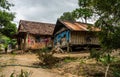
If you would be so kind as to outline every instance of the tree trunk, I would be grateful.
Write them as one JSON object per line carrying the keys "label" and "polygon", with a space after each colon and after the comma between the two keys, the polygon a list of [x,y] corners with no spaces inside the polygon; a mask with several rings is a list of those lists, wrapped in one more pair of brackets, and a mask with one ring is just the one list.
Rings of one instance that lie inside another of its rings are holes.
{"label": "tree trunk", "polygon": [[84,17],[85,23],[87,23],[87,17]]}
{"label": "tree trunk", "polygon": [[107,77],[107,75],[109,70],[110,64],[108,64],[105,72],[105,77]]}

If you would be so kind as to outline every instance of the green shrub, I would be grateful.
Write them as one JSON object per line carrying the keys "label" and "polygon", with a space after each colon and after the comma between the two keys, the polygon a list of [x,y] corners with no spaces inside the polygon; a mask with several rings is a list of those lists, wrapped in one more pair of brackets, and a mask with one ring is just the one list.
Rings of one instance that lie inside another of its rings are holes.
{"label": "green shrub", "polygon": [[52,67],[57,63],[58,63],[60,59],[56,57],[53,56],[53,55],[48,48],[43,48],[43,49],[38,51],[37,56],[38,54],[38,58],[41,62],[43,64],[51,68]]}
{"label": "green shrub", "polygon": [[4,45],[2,44],[0,44],[0,51],[3,51],[4,49]]}
{"label": "green shrub", "polygon": [[90,50],[90,57],[93,58],[94,58],[98,61],[102,53],[102,51],[98,51],[94,49]]}
{"label": "green shrub", "polygon": [[114,77],[120,77],[120,61],[116,61],[118,62],[115,62],[111,65],[112,67]]}
{"label": "green shrub", "polygon": [[9,76],[12,77],[30,77],[32,74],[31,70],[30,72],[22,70],[21,70],[20,74],[15,74],[14,72]]}
{"label": "green shrub", "polygon": [[66,57],[62,60],[67,63],[72,62],[78,59],[74,57]]}
{"label": "green shrub", "polygon": [[113,73],[114,77],[120,77],[120,68],[114,68]]}

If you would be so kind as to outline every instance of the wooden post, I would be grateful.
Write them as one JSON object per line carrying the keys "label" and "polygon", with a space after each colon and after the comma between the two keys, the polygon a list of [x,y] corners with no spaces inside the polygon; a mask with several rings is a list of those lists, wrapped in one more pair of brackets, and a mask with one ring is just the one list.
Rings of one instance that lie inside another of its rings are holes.
{"label": "wooden post", "polygon": [[24,47],[23,47],[25,51],[26,47],[26,37],[24,37]]}
{"label": "wooden post", "polygon": [[69,46],[69,42],[67,42],[67,52],[71,51],[68,49],[70,49]]}
{"label": "wooden post", "polygon": [[24,38],[24,50],[25,50],[29,47],[28,42],[28,37],[29,35],[28,32]]}
{"label": "wooden post", "polygon": [[22,42],[20,37],[18,37],[18,49],[20,49],[21,51],[21,46]]}
{"label": "wooden post", "polygon": [[[26,49],[29,48],[30,38],[29,33],[27,31],[26,42]],[[28,41],[29,39],[29,43]]]}

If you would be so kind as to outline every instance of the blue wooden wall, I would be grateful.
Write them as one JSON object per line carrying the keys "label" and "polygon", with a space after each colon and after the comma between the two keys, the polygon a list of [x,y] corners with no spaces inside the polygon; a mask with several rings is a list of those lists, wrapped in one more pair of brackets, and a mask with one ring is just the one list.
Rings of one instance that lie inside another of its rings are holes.
{"label": "blue wooden wall", "polygon": [[69,43],[70,37],[70,31],[68,29],[67,31],[63,31],[63,32],[56,35],[54,39],[54,44],[57,44],[55,43],[60,42],[61,39],[65,36],[66,36],[66,39]]}

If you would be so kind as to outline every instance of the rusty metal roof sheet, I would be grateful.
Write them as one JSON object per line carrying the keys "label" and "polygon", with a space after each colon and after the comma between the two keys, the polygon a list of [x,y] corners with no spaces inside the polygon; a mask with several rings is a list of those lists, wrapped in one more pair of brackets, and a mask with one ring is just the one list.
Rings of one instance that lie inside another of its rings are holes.
{"label": "rusty metal roof sheet", "polygon": [[[92,24],[80,23],[82,22],[76,22],[64,21],[59,21],[62,23],[69,29],[75,31],[90,31],[89,26],[90,25]],[[91,26],[91,31],[100,31],[100,29],[96,28],[93,26]]]}

